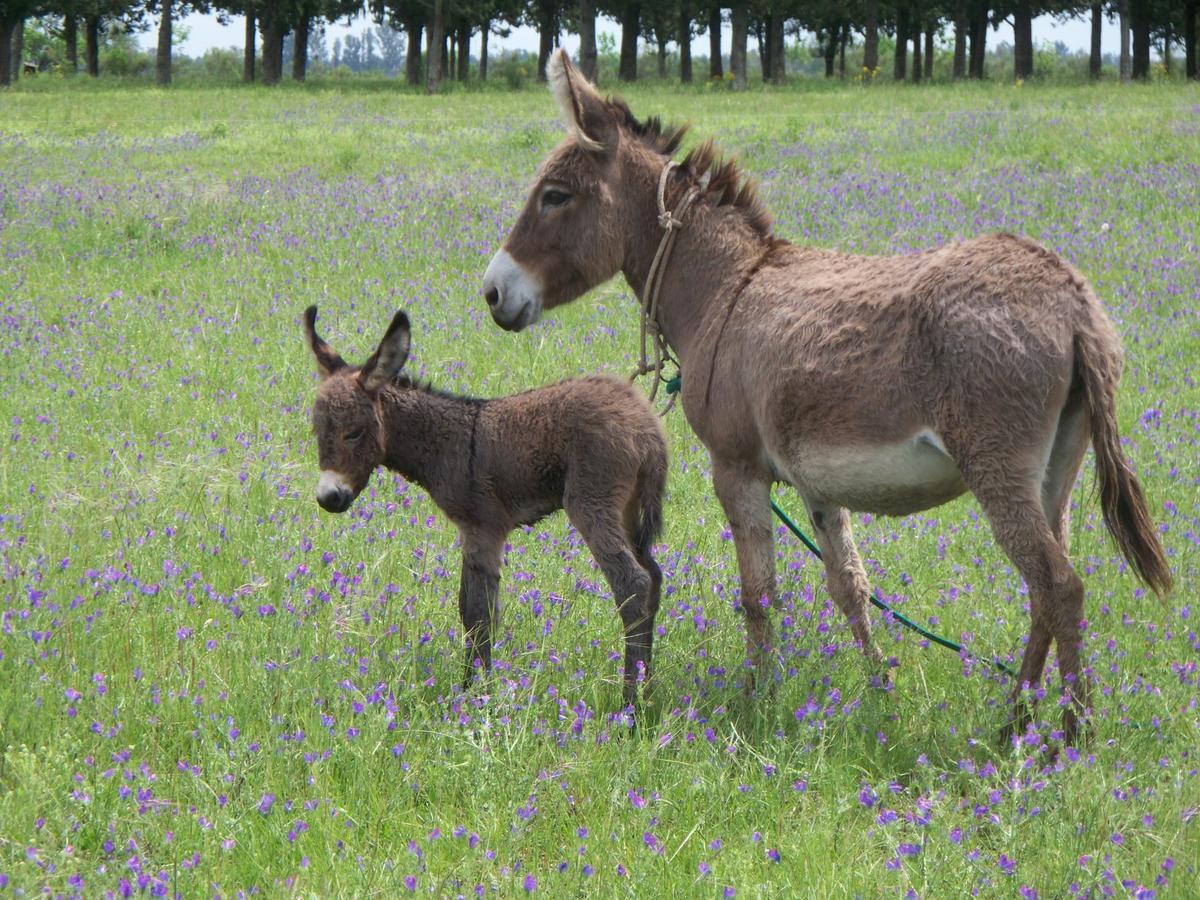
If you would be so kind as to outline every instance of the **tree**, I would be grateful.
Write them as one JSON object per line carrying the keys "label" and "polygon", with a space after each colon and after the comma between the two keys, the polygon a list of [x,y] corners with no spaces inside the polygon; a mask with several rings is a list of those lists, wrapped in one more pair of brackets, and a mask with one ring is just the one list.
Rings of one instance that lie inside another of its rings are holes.
{"label": "tree", "polygon": [[[206,0],[145,0],[144,11],[152,15],[157,13],[159,17],[157,36],[155,68],[155,80],[158,85],[165,86],[170,84],[172,71],[173,25],[175,20],[191,13],[205,14],[211,10],[211,4]],[[223,16],[217,17],[223,20]]]}
{"label": "tree", "polygon": [[866,0],[864,7],[864,54],[863,67],[869,72],[873,73],[878,69],[879,27],[879,0]]}
{"label": "tree", "polygon": [[739,0],[731,8],[731,34],[730,67],[734,80],[735,89],[744,89],[747,85],[747,47],[749,16],[749,10],[746,0]]}
{"label": "tree", "polygon": [[1200,18],[1200,4],[1195,0],[1185,0],[1184,4],[1183,25],[1183,34],[1185,49],[1185,76],[1190,79],[1195,80],[1199,78],[1197,55],[1197,40],[1198,18]]}
{"label": "tree", "polygon": [[14,65],[19,67],[22,61],[19,57],[14,59],[12,52],[14,48],[14,37],[19,27],[23,28],[24,20],[39,11],[37,4],[31,0],[3,0],[0,4],[0,87],[8,86],[12,81]]}
{"label": "tree", "polygon": [[709,7],[709,18],[708,27],[710,42],[710,70],[709,75],[710,79],[723,79],[723,65],[721,43],[722,12],[719,4]]}

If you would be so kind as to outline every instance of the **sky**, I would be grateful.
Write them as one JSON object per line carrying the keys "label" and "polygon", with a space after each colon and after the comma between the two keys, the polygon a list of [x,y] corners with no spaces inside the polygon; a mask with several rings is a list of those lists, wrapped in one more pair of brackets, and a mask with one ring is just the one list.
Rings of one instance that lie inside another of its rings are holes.
{"label": "sky", "polygon": [[[181,49],[189,56],[199,56],[209,49],[231,47],[241,50],[244,37],[244,21],[242,17],[232,17],[228,25],[222,26],[213,15],[188,15],[181,23],[188,31],[188,36]],[[1090,23],[1086,18],[1060,22],[1049,15],[1034,19],[1033,34],[1035,43],[1062,41],[1070,50],[1087,50],[1090,45]],[[489,54],[507,48],[538,51],[538,36],[536,30],[529,27],[515,28],[509,38],[490,37]],[[351,33],[358,34],[375,24],[366,16],[359,16],[348,23],[344,20],[327,26],[327,44],[331,45],[334,39]],[[1104,22],[1102,41],[1105,52],[1116,52],[1119,39],[1117,23]],[[1003,41],[1013,43],[1012,28],[1002,24],[999,29],[988,34],[988,43],[993,46]],[[614,21],[601,18],[597,26],[597,33],[610,33],[619,44],[619,28]],[[708,55],[708,36],[704,34],[693,41],[694,54]],[[578,48],[578,36],[564,33],[561,43],[573,56]],[[141,35],[142,46],[153,50],[156,40],[154,29]],[[729,40],[729,27],[726,23],[724,30],[724,45],[727,51]],[[478,41],[478,35],[472,41],[472,49],[477,53]]]}

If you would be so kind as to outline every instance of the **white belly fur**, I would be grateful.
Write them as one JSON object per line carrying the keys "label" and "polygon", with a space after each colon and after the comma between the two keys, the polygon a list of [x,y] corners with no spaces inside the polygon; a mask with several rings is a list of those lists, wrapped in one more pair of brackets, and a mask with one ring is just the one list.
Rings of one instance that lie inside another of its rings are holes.
{"label": "white belly fur", "polygon": [[791,465],[781,466],[775,459],[776,467],[806,498],[859,511],[896,515],[904,515],[944,503],[966,491],[961,474],[937,435],[926,429],[909,438],[895,443],[842,446],[806,444],[793,448]]}

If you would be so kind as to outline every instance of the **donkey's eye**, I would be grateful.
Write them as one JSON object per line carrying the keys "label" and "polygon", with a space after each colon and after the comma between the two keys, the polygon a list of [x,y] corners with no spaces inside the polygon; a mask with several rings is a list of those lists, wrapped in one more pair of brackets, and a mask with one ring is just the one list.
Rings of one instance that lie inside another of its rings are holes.
{"label": "donkey's eye", "polygon": [[552,188],[544,191],[541,199],[543,208],[551,208],[563,206],[571,199],[571,195],[564,191]]}
{"label": "donkey's eye", "polygon": [[357,442],[364,436],[364,429],[358,429],[345,435],[345,440],[349,442]]}

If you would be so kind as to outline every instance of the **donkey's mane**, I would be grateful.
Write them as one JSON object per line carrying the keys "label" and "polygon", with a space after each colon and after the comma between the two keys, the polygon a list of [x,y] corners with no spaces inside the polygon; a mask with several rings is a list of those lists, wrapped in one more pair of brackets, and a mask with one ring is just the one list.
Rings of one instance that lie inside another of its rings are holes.
{"label": "donkey's mane", "polygon": [[765,238],[772,237],[772,217],[759,198],[756,184],[743,173],[735,158],[722,156],[709,138],[690,151],[680,165],[694,182],[702,183],[702,193],[716,206],[731,206],[741,211],[746,221],[757,234]]}
{"label": "donkey's mane", "polygon": [[[702,194],[715,206],[731,206],[740,210],[753,230],[762,237],[771,237],[772,227],[771,216],[759,199],[756,186],[742,171],[734,158],[722,156],[710,140],[706,140],[685,156],[681,165],[692,181],[702,185]],[[643,121],[638,120],[624,101],[617,97],[609,97],[608,104],[618,118],[623,129],[638,139],[649,150],[669,157],[674,155],[689,129],[688,125],[677,126],[664,125],[659,117],[651,117]]]}

